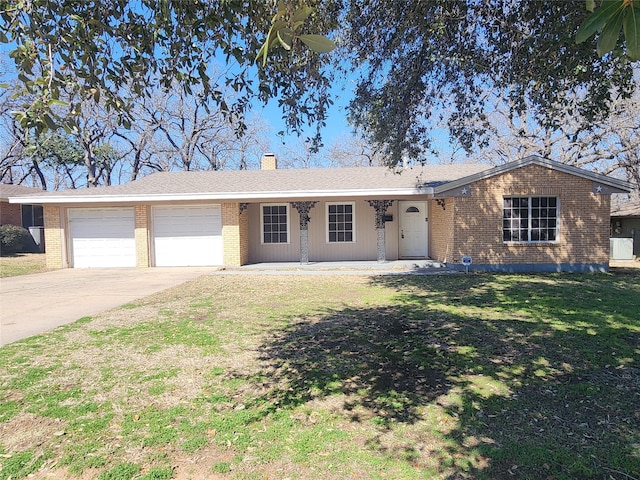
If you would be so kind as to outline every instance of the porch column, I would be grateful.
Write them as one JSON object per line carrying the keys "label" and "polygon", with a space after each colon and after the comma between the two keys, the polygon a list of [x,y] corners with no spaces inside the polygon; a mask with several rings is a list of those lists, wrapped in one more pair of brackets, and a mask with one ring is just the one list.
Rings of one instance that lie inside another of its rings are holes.
{"label": "porch column", "polygon": [[385,228],[385,222],[384,217],[387,209],[393,204],[393,200],[368,200],[369,205],[375,210],[375,220],[377,244],[377,261],[381,263],[386,261],[386,251]]}
{"label": "porch column", "polygon": [[299,212],[300,236],[300,263],[305,264],[309,262],[308,232],[308,224],[310,220],[309,211],[319,202],[313,201],[305,201],[301,202],[292,202],[291,205]]}

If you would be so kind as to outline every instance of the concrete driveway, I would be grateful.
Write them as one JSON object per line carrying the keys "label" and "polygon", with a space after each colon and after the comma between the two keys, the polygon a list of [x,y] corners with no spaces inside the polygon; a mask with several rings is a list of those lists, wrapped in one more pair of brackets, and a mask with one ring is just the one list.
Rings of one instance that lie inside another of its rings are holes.
{"label": "concrete driveway", "polygon": [[216,270],[211,267],[173,267],[169,268],[153,268],[73,269],[66,269],[43,273],[5,278],[0,279],[0,346],[54,329],[58,326],[71,323],[85,316],[90,316],[183,283]]}

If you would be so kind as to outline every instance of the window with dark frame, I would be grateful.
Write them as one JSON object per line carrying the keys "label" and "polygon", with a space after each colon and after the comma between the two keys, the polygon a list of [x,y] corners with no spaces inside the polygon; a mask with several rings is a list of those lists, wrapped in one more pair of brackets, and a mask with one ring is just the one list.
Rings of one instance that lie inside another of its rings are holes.
{"label": "window with dark frame", "polygon": [[503,242],[555,242],[558,237],[558,197],[503,197]]}
{"label": "window with dark frame", "polygon": [[288,206],[285,204],[279,204],[277,205],[262,205],[263,237],[263,243],[267,244],[282,243],[289,243],[288,222]]}
{"label": "window with dark frame", "polygon": [[22,226],[26,228],[36,226],[40,227],[44,226],[43,213],[43,207],[40,205],[30,205],[26,204],[22,206],[21,210],[22,218]]}
{"label": "window with dark frame", "polygon": [[328,242],[332,243],[345,242],[354,242],[354,204],[328,204]]}

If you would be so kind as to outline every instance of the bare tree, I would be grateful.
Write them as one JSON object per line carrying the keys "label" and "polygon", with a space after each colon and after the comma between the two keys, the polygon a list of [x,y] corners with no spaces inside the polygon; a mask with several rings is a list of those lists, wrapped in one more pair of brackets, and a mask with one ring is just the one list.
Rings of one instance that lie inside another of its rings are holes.
{"label": "bare tree", "polygon": [[153,171],[245,169],[256,164],[262,153],[266,150],[265,127],[259,120],[246,121],[246,127],[242,136],[238,136],[234,119],[210,108],[202,102],[202,96],[196,92],[188,96],[182,89],[172,88],[168,90],[158,89],[148,98],[140,98],[133,112],[136,119],[130,130],[119,130],[116,134],[127,147],[131,168],[131,178],[136,179],[144,169]]}
{"label": "bare tree", "polygon": [[320,153],[316,151],[313,140],[309,139],[306,140],[301,137],[296,137],[293,143],[283,144],[279,152],[278,161],[279,167],[286,168],[318,168],[326,166]]}
{"label": "bare tree", "polygon": [[385,165],[385,160],[384,153],[380,147],[367,141],[361,137],[355,135],[342,135],[335,139],[332,144],[328,149],[328,154],[329,166],[334,167],[360,167],[381,166]]}
{"label": "bare tree", "polygon": [[526,110],[516,115],[513,108],[509,108],[508,104],[517,100],[504,96],[496,97],[494,92],[484,92],[487,101],[491,97],[493,107],[489,113],[481,119],[467,119],[465,128],[485,129],[486,142],[480,148],[470,153],[454,147],[451,157],[488,163],[496,165],[535,154],[580,167],[623,178],[634,183],[636,187],[640,187],[640,93],[636,92],[631,98],[618,97],[608,118],[594,121],[588,125],[577,123],[570,108],[555,116],[551,124],[546,124]]}

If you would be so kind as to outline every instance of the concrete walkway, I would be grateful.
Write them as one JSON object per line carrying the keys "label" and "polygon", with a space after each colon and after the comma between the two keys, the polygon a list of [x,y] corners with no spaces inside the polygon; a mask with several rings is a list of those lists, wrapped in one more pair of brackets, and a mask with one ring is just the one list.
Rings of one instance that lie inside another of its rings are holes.
{"label": "concrete walkway", "polygon": [[44,273],[4,278],[0,279],[0,346],[54,329],[58,326],[71,323],[83,317],[93,315],[183,283],[209,273],[215,269],[210,267],[175,267],[173,268],[145,268],[81,269],[64,269]]}
{"label": "concrete walkway", "polygon": [[337,275],[405,275],[410,274],[419,275],[432,274],[455,273],[444,264],[430,260],[397,260],[384,262],[370,261],[330,262],[312,262],[305,264],[297,262],[271,263],[260,263],[245,265],[238,267],[227,267],[211,273],[215,275],[238,274],[283,275],[308,275],[313,274],[320,275],[324,274]]}

